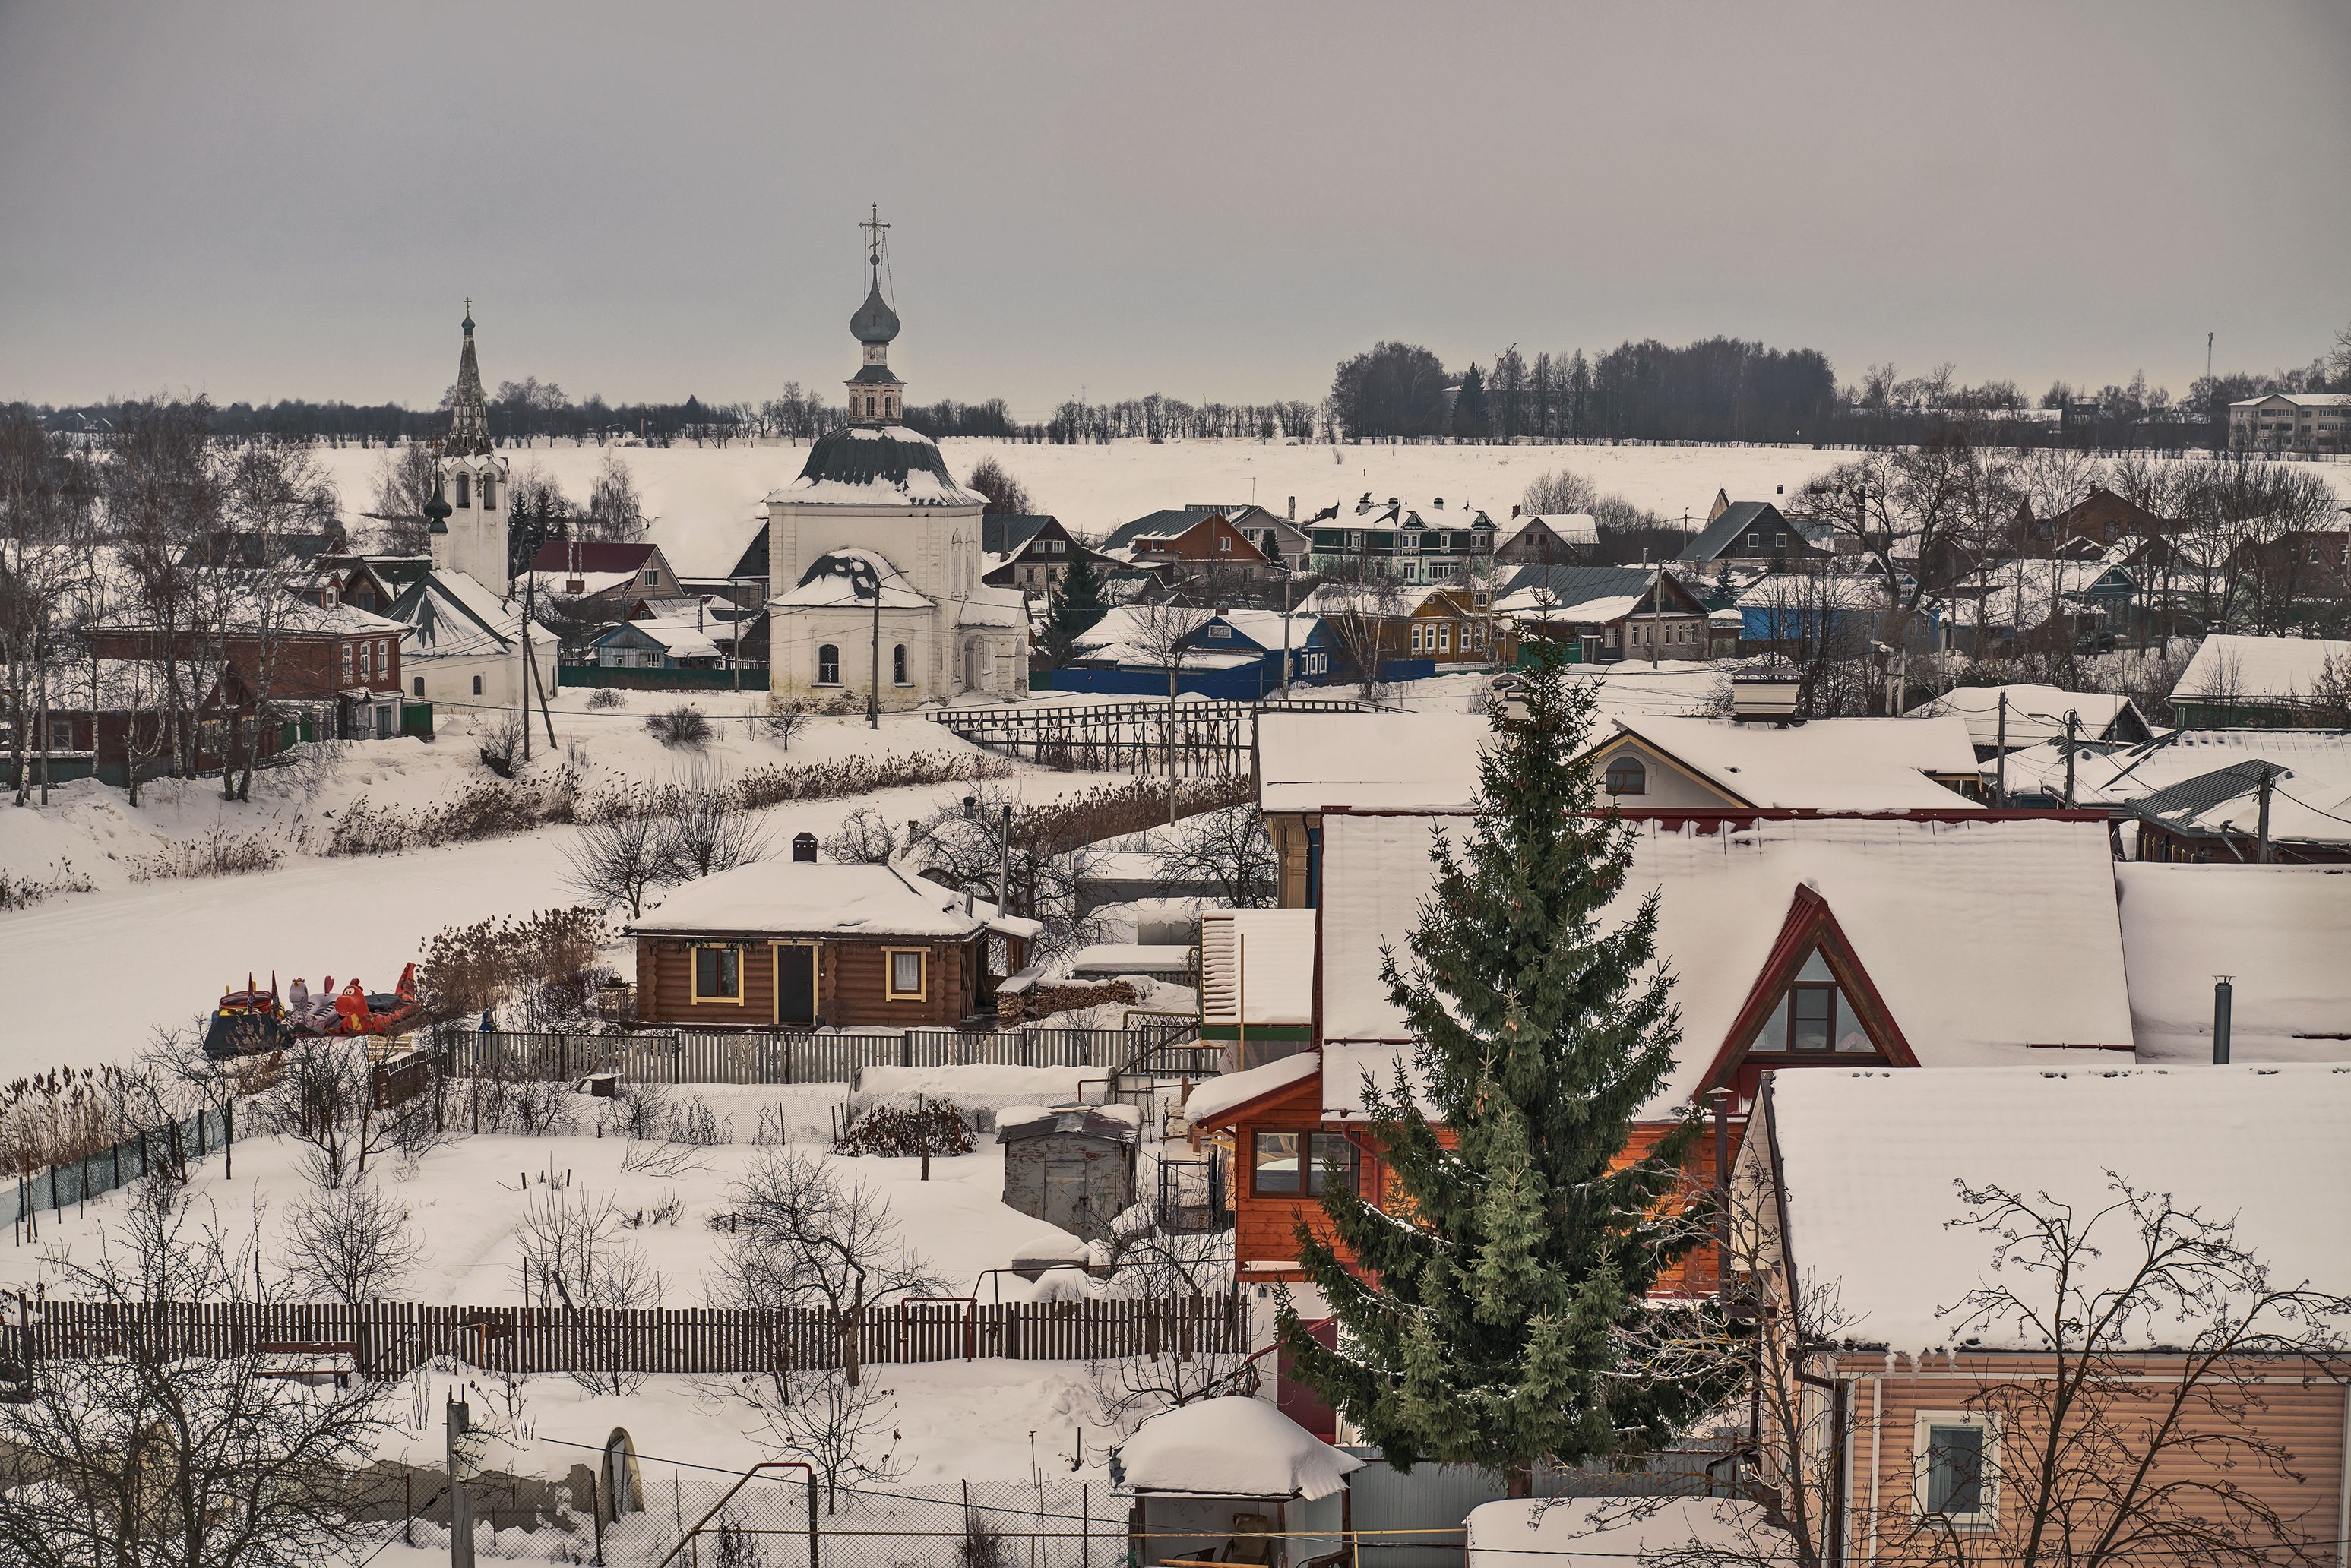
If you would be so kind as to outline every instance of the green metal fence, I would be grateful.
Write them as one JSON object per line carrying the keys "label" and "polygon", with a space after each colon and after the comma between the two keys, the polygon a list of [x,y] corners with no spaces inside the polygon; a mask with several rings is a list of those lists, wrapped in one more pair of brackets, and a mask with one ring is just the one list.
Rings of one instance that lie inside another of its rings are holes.
{"label": "green metal fence", "polygon": [[560,664],[558,673],[559,686],[664,691],[768,691],[770,671],[765,666],[747,666],[737,669],[664,669],[607,667],[596,664]]}

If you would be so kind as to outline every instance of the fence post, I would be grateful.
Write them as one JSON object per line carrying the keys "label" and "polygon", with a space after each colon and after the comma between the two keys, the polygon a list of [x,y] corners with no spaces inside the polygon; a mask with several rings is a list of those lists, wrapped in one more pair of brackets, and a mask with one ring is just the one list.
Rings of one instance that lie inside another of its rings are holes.
{"label": "fence post", "polygon": [[906,1068],[911,1068],[914,1065],[913,1042],[914,1037],[912,1030],[902,1031],[902,1040],[901,1066]]}

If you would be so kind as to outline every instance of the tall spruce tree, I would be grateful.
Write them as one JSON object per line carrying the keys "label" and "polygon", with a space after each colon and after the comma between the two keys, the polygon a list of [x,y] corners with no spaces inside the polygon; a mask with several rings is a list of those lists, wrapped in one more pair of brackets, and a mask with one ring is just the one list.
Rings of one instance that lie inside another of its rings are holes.
{"label": "tall spruce tree", "polygon": [[1416,1039],[1416,1092],[1400,1063],[1390,1083],[1367,1083],[1365,1142],[1386,1163],[1385,1209],[1375,1208],[1331,1173],[1321,1197],[1335,1246],[1299,1228],[1301,1264],[1325,1298],[1340,1330],[1335,1349],[1316,1342],[1284,1293],[1279,1330],[1296,1373],[1400,1467],[1417,1461],[1468,1463],[1503,1474],[1513,1495],[1527,1495],[1538,1461],[1572,1465],[1655,1449],[1712,1406],[1725,1390],[1642,1376],[1633,1346],[1658,1326],[1645,1293],[1696,1241],[1691,1214],[1669,1214],[1699,1121],[1694,1112],[1641,1158],[1624,1163],[1635,1113],[1667,1081],[1678,1032],[1669,973],[1655,962],[1656,894],[1605,927],[1600,913],[1625,884],[1632,830],[1595,806],[1595,780],[1579,761],[1594,712],[1589,688],[1566,685],[1555,659],[1528,672],[1522,719],[1494,709],[1492,743],[1481,763],[1478,814],[1463,842],[1434,839],[1435,883],[1407,954],[1388,953],[1382,975]]}
{"label": "tall spruce tree", "polygon": [[1108,608],[1102,597],[1101,579],[1087,550],[1079,544],[1055,592],[1041,642],[1041,650],[1050,667],[1060,669],[1075,656],[1082,636],[1102,619]]}

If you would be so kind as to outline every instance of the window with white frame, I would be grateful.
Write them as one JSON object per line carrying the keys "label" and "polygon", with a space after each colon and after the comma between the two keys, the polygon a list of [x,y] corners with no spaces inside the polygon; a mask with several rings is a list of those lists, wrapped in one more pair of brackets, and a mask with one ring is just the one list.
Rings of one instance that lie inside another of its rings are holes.
{"label": "window with white frame", "polygon": [[1996,1417],[1977,1412],[1928,1411],[1917,1415],[1914,1432],[1915,1511],[1918,1515],[1938,1517],[1959,1528],[1990,1528],[1996,1523],[1999,1435]]}

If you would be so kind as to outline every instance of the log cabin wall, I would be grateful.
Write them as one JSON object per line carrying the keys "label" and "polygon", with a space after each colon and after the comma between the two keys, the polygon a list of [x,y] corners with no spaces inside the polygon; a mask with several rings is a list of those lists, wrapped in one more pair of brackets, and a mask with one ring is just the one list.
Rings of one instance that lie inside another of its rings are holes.
{"label": "log cabin wall", "polygon": [[[813,946],[817,950],[817,1007],[820,1024],[846,1028],[956,1027],[977,1011],[977,990],[984,962],[984,937],[963,943],[933,939],[877,937],[845,940],[831,936],[770,934],[700,936],[642,936],[637,938],[637,1016],[641,1021],[695,1027],[777,1027],[776,945]],[[714,942],[741,949],[741,996],[737,1001],[694,998],[694,950]],[[887,952],[909,948],[925,953],[925,988],[920,999],[887,996]]]}

